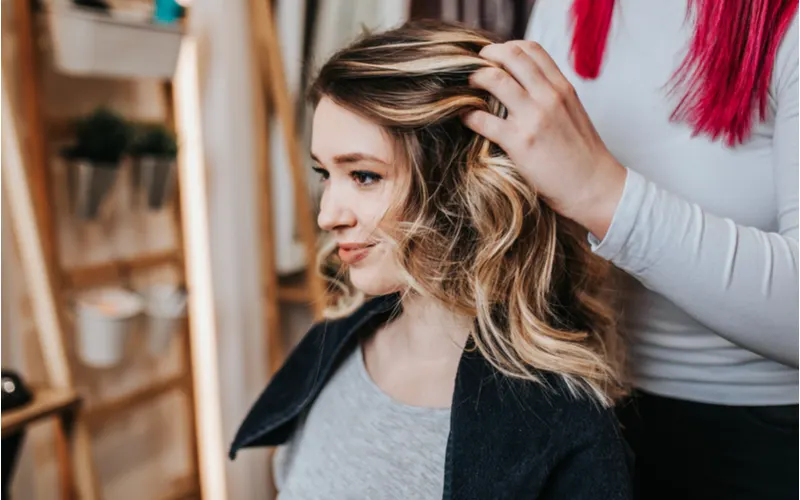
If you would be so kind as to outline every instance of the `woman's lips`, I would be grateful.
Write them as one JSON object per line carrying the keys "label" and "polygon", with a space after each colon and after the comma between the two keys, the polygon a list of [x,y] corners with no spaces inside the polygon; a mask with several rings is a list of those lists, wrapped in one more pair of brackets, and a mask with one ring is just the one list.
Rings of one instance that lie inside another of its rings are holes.
{"label": "woman's lips", "polygon": [[370,250],[375,244],[340,244],[339,246],[338,255],[340,259],[344,264],[351,265],[363,260],[368,254]]}

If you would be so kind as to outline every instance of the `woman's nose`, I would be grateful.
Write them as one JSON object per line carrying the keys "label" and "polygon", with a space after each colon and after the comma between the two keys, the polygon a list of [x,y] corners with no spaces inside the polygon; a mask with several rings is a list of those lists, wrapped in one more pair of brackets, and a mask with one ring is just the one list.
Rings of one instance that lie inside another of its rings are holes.
{"label": "woman's nose", "polygon": [[318,225],[322,230],[331,231],[352,227],[356,224],[356,218],[353,212],[348,205],[346,199],[339,195],[335,191],[327,189],[323,193],[320,204],[320,211],[318,217]]}

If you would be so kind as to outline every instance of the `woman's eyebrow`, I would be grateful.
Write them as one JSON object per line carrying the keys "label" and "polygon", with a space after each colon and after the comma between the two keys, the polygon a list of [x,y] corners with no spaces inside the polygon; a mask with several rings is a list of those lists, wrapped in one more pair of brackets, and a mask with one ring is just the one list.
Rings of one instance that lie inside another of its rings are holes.
{"label": "woman's eyebrow", "polygon": [[[334,156],[333,161],[337,164],[347,164],[363,162],[373,162],[388,165],[388,162],[375,156],[364,153],[356,152],[347,153]],[[311,153],[311,158],[316,162],[322,165],[322,162],[318,159],[314,153]]]}

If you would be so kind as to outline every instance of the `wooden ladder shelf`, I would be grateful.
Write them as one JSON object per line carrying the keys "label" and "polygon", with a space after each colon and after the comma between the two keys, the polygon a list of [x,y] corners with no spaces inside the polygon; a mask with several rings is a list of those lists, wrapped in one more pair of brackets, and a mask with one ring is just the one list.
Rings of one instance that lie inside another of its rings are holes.
{"label": "wooden ladder shelf", "polygon": [[[35,395],[38,402],[7,417],[17,426],[47,414],[58,413],[57,402],[62,401],[64,408],[75,409],[77,396],[74,373],[65,346],[69,293],[75,290],[112,283],[127,283],[135,273],[167,265],[173,266],[181,286],[185,284],[180,203],[174,202],[174,224],[176,248],[163,252],[146,254],[79,267],[63,268],[59,254],[57,222],[49,162],[47,132],[56,129],[68,132],[46,122],[42,106],[37,24],[34,19],[34,0],[14,0],[15,24],[19,37],[21,120],[17,122],[3,84],[3,185],[10,202],[15,231],[30,292],[37,332],[51,388]],[[110,420],[150,404],[165,395],[177,392],[184,395],[187,420],[184,427],[188,430],[191,471],[186,477],[178,478],[164,496],[164,500],[200,498],[190,338],[188,331],[188,321],[184,321],[182,331],[182,371],[177,375],[148,384],[118,398],[89,405],[77,412],[72,431],[71,449],[74,478],[74,491],[61,489],[64,497],[94,500],[101,498],[99,484],[92,458],[92,431]],[[168,124],[173,120],[171,82],[163,82]],[[3,433],[7,433],[4,414]],[[16,150],[6,155],[8,147]]]}

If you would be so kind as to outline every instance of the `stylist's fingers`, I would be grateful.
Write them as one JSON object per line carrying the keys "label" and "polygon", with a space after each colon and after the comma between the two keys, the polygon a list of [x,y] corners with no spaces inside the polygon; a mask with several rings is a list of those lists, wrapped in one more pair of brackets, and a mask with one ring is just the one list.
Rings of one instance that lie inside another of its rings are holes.
{"label": "stylist's fingers", "polygon": [[517,46],[527,54],[534,62],[548,81],[556,93],[558,102],[564,103],[568,112],[579,128],[585,132],[589,132],[593,130],[591,123],[580,101],[574,88],[560,70],[555,62],[542,46],[534,41],[519,41],[507,42]]}
{"label": "stylist's fingers", "polygon": [[572,118],[568,103],[568,97],[564,95],[552,84],[532,57],[519,44],[508,43],[486,46],[481,50],[480,55],[485,58],[502,66],[512,74],[514,78],[524,85],[527,95],[525,100],[526,105],[524,110],[507,105],[511,117],[518,116],[527,121],[542,122],[550,121],[546,117],[565,113]]}
{"label": "stylist's fingers", "polygon": [[530,107],[530,100],[528,94],[522,86],[510,75],[505,71],[499,68],[493,67],[487,67],[475,71],[470,77],[469,81],[472,86],[485,90],[493,95],[502,102],[509,111],[509,114],[524,114]]}
{"label": "stylist's fingers", "polygon": [[480,110],[468,112],[462,119],[465,125],[477,133],[504,148],[505,140],[511,136],[509,128],[511,127],[509,122],[490,113]]}
{"label": "stylist's fingers", "polygon": [[517,41],[507,42],[527,54],[540,71],[547,79],[556,91],[566,94],[570,94],[574,93],[573,88],[551,57],[538,43],[531,41],[519,40]]}
{"label": "stylist's fingers", "polygon": [[535,97],[546,91],[547,79],[532,57],[519,45],[512,42],[488,45],[481,50],[480,56],[501,66],[517,80],[524,88],[529,93]]}

